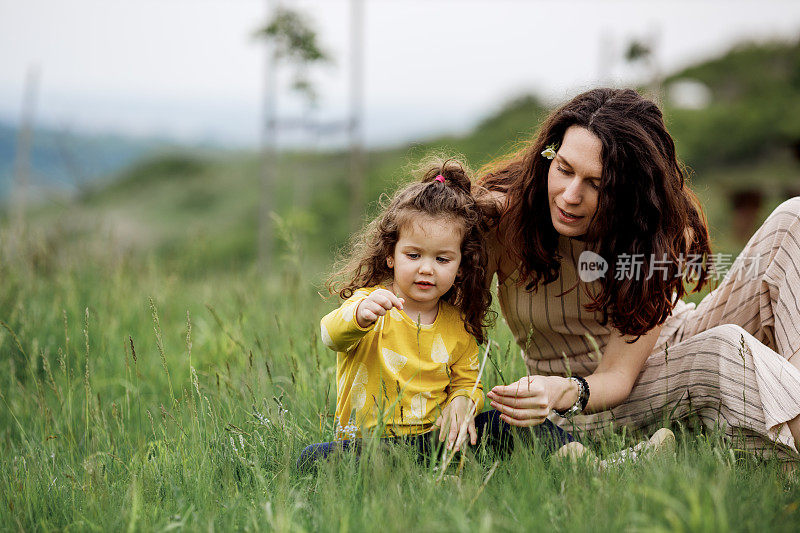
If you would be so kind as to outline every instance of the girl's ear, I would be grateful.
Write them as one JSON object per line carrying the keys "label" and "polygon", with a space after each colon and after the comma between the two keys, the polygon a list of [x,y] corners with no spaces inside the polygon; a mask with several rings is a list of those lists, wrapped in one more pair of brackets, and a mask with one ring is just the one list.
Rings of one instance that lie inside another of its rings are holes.
{"label": "girl's ear", "polygon": [[394,264],[393,257],[391,256],[387,256],[386,261],[387,265],[389,269],[393,269]]}

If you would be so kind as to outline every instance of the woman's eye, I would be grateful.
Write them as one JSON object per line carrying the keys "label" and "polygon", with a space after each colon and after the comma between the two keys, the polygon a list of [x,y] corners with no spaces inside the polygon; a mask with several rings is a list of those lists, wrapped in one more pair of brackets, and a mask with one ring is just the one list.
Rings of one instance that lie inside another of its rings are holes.
{"label": "woman's eye", "polygon": [[569,175],[570,175],[573,173],[562,167],[561,166],[559,163],[557,166],[557,170],[564,174]]}
{"label": "woman's eye", "polygon": [[600,188],[600,186],[598,182],[594,180],[593,179],[590,183],[591,187],[595,190],[599,190]]}

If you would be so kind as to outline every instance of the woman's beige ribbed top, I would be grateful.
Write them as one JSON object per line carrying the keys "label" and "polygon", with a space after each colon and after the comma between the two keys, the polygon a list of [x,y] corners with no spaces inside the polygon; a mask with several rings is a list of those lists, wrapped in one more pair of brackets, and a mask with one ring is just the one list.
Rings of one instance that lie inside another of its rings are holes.
{"label": "woman's beige ribbed top", "polygon": [[[530,374],[549,375],[589,375],[595,370],[606,345],[611,331],[609,327],[599,324],[603,313],[586,311],[584,306],[592,300],[586,293],[599,294],[600,281],[587,282],[581,281],[578,274],[578,262],[580,254],[586,249],[585,243],[580,240],[559,236],[558,251],[562,258],[559,276],[553,283],[539,286],[535,291],[526,291],[524,285],[518,284],[518,269],[498,286],[498,296],[503,316],[522,351]],[[668,340],[671,344],[680,337],[687,315],[695,306],[679,300],[664,324],[655,348],[656,350]],[[616,275],[612,270],[605,275]]]}
{"label": "woman's beige ribbed top", "polygon": [[608,327],[600,325],[601,313],[590,313],[582,307],[591,301],[586,292],[587,288],[597,295],[600,288],[599,282],[586,283],[579,280],[577,267],[579,255],[586,249],[582,241],[559,236],[558,250],[562,258],[560,274],[556,280],[531,292],[525,290],[524,284],[518,285],[518,269],[498,286],[498,295],[503,315],[524,355],[530,374],[559,375],[571,374],[588,375],[597,367],[597,356],[605,347],[610,331]]}

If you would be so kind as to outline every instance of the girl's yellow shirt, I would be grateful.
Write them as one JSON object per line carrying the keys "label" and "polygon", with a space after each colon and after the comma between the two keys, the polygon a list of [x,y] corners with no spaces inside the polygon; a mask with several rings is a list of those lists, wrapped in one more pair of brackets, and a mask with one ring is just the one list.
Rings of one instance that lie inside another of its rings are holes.
{"label": "girl's yellow shirt", "polygon": [[440,300],[438,313],[434,323],[427,325],[419,324],[404,312],[394,308],[366,329],[356,323],[355,311],[359,303],[380,286],[375,286],[358,290],[337,309],[321,319],[321,334],[324,344],[337,352],[337,374],[336,439],[358,438],[376,426],[386,426],[382,436],[413,435],[429,431],[444,407],[456,396],[469,396],[476,404],[476,414],[483,408],[483,394],[480,382],[475,388],[479,367],[478,346],[474,338],[466,331],[460,311],[450,304]]}

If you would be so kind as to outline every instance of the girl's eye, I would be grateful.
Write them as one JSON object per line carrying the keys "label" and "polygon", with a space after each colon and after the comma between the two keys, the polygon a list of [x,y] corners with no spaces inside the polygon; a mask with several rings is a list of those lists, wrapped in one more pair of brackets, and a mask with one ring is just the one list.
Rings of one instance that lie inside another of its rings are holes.
{"label": "girl's eye", "polygon": [[450,262],[450,259],[446,257],[437,257],[437,261],[440,263],[446,264],[446,263]]}
{"label": "girl's eye", "polygon": [[415,259],[419,257],[419,254],[415,253],[406,253],[406,256],[410,259]]}

